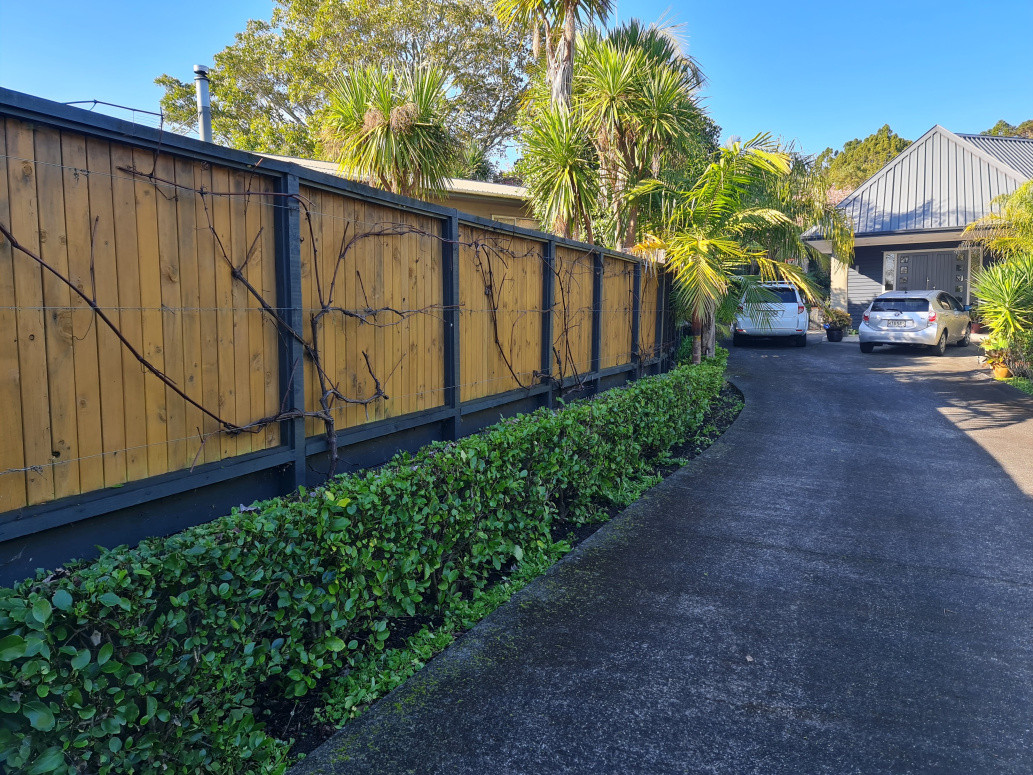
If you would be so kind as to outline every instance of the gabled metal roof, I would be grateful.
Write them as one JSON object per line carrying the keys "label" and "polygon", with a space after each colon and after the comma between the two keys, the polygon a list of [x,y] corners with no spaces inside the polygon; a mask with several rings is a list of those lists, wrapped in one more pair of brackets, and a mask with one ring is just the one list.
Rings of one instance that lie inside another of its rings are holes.
{"label": "gabled metal roof", "polygon": [[973,134],[959,134],[959,137],[983,150],[1027,178],[1033,178],[1033,139]]}
{"label": "gabled metal roof", "polygon": [[[988,213],[993,199],[999,195],[1012,192],[1033,175],[1010,165],[989,150],[991,146],[1003,154],[1006,147],[1017,164],[1026,159],[1025,150],[1020,153],[1012,145],[972,142],[972,136],[959,136],[937,125],[913,143],[836,206],[852,217],[856,236],[873,235],[896,232],[962,229],[972,221]],[[1006,139],[977,136],[981,139]],[[1033,164],[1033,149],[1028,160]]]}

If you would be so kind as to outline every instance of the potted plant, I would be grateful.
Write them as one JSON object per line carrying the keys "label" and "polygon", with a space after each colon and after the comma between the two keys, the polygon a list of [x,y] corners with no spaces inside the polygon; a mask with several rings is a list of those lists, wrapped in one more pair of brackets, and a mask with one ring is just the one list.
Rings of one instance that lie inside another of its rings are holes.
{"label": "potted plant", "polygon": [[828,341],[833,342],[837,342],[842,341],[845,330],[851,329],[852,325],[852,318],[847,312],[831,307],[825,307],[823,311],[824,319],[824,327],[826,331]]}
{"label": "potted plant", "polygon": [[990,366],[995,379],[1000,380],[1006,379],[1012,376],[1008,361],[1010,346],[1009,342],[1003,335],[993,334],[986,337],[982,344],[985,363]]}

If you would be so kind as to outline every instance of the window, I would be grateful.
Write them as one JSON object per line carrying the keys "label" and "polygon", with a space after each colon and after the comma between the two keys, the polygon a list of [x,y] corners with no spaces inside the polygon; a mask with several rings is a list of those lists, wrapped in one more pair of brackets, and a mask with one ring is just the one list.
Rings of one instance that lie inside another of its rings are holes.
{"label": "window", "polygon": [[874,300],[871,309],[874,312],[884,312],[888,311],[903,312],[925,312],[929,311],[929,303],[927,299],[923,298],[886,298]]}
{"label": "window", "polygon": [[942,294],[937,297],[937,301],[941,309],[948,311],[952,311],[952,306],[948,300],[945,294]]}
{"label": "window", "polygon": [[795,289],[788,287],[776,287],[760,286],[766,291],[773,294],[776,298],[772,300],[776,303],[798,303],[798,297]]}

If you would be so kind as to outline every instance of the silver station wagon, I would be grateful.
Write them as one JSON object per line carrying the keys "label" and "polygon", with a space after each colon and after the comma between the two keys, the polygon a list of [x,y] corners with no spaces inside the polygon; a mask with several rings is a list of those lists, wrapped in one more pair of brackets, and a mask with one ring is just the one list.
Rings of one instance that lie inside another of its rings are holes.
{"label": "silver station wagon", "polygon": [[906,292],[902,291],[888,292],[877,297],[865,311],[859,329],[860,349],[862,353],[871,353],[876,345],[889,344],[922,345],[932,347],[935,354],[943,355],[948,344],[955,343],[963,347],[969,345],[971,334],[971,318],[968,307],[952,295],[940,290]]}

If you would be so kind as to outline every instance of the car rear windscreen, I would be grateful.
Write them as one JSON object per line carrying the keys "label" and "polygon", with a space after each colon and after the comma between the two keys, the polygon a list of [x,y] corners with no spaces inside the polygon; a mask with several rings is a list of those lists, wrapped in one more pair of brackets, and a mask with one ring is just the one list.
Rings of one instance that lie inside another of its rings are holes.
{"label": "car rear windscreen", "polygon": [[929,303],[927,299],[923,298],[902,298],[900,299],[890,298],[874,300],[871,308],[873,312],[885,312],[889,311],[910,312],[927,312],[929,309]]}
{"label": "car rear windscreen", "polygon": [[[764,287],[763,290],[766,291],[764,301],[770,303],[797,303],[797,297],[794,289],[781,287]],[[774,298],[768,297],[767,293],[772,294]]]}

